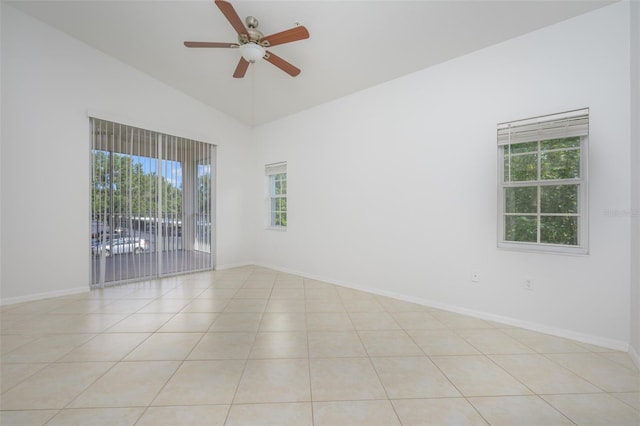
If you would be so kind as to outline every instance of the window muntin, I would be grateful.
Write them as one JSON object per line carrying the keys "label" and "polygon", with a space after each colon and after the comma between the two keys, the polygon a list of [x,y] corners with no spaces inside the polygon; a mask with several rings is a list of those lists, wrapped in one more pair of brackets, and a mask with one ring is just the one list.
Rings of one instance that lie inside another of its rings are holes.
{"label": "window muntin", "polygon": [[[498,247],[577,253],[587,253],[586,188],[586,142],[588,130],[588,115],[581,114],[577,118],[571,115],[565,124],[565,118],[541,120],[532,124],[530,120],[523,125],[518,122],[513,128],[511,123],[498,129],[500,178],[499,193],[500,215]],[[518,124],[527,130],[526,134],[518,132]],[[579,122],[579,128],[570,126]]]}

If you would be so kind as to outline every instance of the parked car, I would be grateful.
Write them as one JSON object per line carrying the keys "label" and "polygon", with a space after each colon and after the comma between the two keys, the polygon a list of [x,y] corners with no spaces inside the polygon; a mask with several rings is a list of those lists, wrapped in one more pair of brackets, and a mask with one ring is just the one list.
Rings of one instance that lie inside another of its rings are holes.
{"label": "parked car", "polygon": [[148,249],[149,243],[145,240],[141,238],[131,237],[121,237],[111,240],[107,240],[102,243],[97,242],[92,244],[92,253],[95,255],[100,255],[104,252],[105,256],[109,256],[113,254],[119,254],[130,253],[139,254]]}

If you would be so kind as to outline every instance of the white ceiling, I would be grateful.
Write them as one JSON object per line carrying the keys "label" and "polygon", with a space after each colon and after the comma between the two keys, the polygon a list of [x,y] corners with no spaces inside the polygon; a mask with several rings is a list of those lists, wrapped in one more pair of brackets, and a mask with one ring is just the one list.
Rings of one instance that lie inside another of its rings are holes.
{"label": "white ceiling", "polygon": [[270,48],[274,53],[300,68],[302,73],[294,79],[266,61],[251,65],[244,79],[231,78],[240,54],[237,49],[187,49],[182,44],[184,40],[236,42],[236,34],[212,0],[162,0],[64,1],[49,0],[45,1],[5,1],[15,7],[193,97],[250,125],[262,124],[448,60],[612,3],[612,1],[545,0],[395,1],[311,1],[231,0],[241,18],[252,15],[259,19],[262,32],[267,35],[293,27],[297,21],[310,31],[310,39]]}

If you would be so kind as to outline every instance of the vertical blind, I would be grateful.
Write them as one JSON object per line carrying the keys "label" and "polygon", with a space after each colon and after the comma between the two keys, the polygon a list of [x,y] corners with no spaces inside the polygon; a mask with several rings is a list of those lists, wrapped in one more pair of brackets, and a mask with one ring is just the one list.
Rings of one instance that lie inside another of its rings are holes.
{"label": "vertical blind", "polygon": [[91,219],[92,285],[96,286],[213,268],[213,218],[215,146],[209,144],[95,118],[91,118]]}

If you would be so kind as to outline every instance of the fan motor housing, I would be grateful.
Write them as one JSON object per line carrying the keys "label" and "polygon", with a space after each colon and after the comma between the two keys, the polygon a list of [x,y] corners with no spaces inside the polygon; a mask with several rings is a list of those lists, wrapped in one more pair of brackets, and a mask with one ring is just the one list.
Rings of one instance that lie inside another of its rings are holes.
{"label": "fan motor housing", "polygon": [[258,19],[252,16],[247,16],[245,20],[247,31],[249,35],[248,39],[243,35],[239,35],[239,40],[240,44],[245,44],[250,42],[259,43],[264,36],[262,32],[257,29],[259,23]]}

